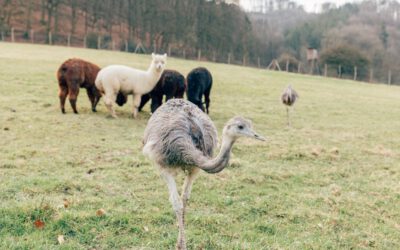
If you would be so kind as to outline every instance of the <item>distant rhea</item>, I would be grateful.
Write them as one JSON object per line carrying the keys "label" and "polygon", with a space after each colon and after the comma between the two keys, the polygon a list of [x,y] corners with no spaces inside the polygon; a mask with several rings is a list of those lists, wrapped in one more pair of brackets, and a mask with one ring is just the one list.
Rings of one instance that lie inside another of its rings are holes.
{"label": "distant rhea", "polygon": [[[178,221],[179,233],[176,248],[182,250],[187,250],[186,243],[184,225],[185,212],[194,180],[200,169],[208,173],[217,173],[223,170],[229,161],[232,147],[238,138],[243,137],[248,137],[260,140],[266,140],[253,130],[251,122],[241,117],[235,117],[229,120],[223,129],[222,142],[219,154],[213,158],[213,152],[217,144],[217,131],[211,119],[195,105],[188,101],[181,99],[171,99],[155,111],[148,122],[144,135],[144,144],[143,153],[149,158],[154,161],[167,184],[169,189],[170,199]],[[175,172],[181,170],[186,176],[181,195],[179,195],[174,176]]]}
{"label": "distant rhea", "polygon": [[299,96],[295,90],[293,89],[291,85],[288,85],[288,86],[284,91],[281,97],[282,102],[285,106],[286,104],[287,116],[287,125],[290,126],[291,126],[290,117],[290,107],[292,107],[295,103],[297,99]]}

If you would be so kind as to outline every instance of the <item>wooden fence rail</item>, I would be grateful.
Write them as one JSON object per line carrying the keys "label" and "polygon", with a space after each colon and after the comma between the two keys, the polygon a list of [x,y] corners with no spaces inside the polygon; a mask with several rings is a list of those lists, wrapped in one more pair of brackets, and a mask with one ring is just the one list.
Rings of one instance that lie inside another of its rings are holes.
{"label": "wooden fence rail", "polygon": [[[162,48],[156,48],[157,44],[156,41],[153,41],[153,48],[146,48],[140,43],[134,47],[130,48],[130,44],[128,40],[120,40],[120,44],[117,46],[116,41],[112,39],[108,41],[104,41],[104,36],[98,35],[94,47],[92,39],[90,44],[88,44],[88,37],[86,34],[83,38],[75,37],[70,33],[66,35],[59,35],[55,36],[52,32],[45,33],[31,29],[27,32],[22,30],[17,30],[13,27],[8,30],[0,30],[0,41],[18,42],[43,43],[51,45],[55,44],[60,45],[82,47],[87,48],[90,46],[99,49],[119,50],[127,52],[133,51],[145,53],[148,51],[153,51],[162,50]],[[174,48],[169,44],[167,49],[168,55],[180,57],[186,59],[196,59],[199,61],[205,61],[220,62],[230,64],[237,64],[247,66],[277,70],[283,69],[288,72],[303,74],[313,74],[313,65],[304,65],[300,62],[296,62],[296,65],[288,60],[279,63],[277,59],[273,59],[271,63],[263,64],[262,58],[258,57],[253,62],[245,53],[240,59],[240,55],[235,55],[231,51],[224,56],[214,50],[211,53],[205,52],[200,49],[196,51],[188,51],[185,49]],[[355,80],[365,80],[371,83],[376,81],[386,83],[390,85],[394,84],[393,79],[397,80],[396,76],[393,75],[392,70],[388,70],[386,77],[382,75],[378,78],[374,75],[374,68],[367,69],[367,76],[364,68],[364,73],[360,74],[360,69],[356,64],[353,68],[352,75],[344,74],[342,65],[335,66],[324,64],[324,71],[318,73],[325,77],[333,77],[344,78]],[[332,68],[337,73],[332,75]]]}

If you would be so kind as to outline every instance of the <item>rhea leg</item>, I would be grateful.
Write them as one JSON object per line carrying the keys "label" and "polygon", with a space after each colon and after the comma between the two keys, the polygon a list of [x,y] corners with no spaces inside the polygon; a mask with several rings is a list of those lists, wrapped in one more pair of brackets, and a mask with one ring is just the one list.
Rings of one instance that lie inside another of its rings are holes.
{"label": "rhea leg", "polygon": [[186,250],[185,231],[184,232],[183,210],[183,205],[181,200],[179,196],[175,180],[172,174],[167,170],[160,167],[161,175],[162,177],[165,181],[167,183],[170,196],[169,199],[172,205],[175,212],[176,216],[178,222],[179,232],[176,248],[180,250]]}
{"label": "rhea leg", "polygon": [[186,175],[184,183],[182,190],[182,197],[183,209],[183,213],[182,218],[183,216],[183,222],[185,222],[185,214],[188,201],[190,197],[192,187],[193,183],[196,178],[199,171],[199,168],[194,168]]}
{"label": "rhea leg", "polygon": [[291,126],[290,121],[290,111],[288,106],[286,107],[287,115],[287,126],[290,127]]}

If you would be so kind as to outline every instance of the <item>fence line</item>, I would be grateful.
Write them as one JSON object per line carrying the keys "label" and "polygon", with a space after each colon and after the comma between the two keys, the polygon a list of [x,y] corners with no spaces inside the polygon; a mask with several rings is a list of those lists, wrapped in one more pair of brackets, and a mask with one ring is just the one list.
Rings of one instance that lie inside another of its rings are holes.
{"label": "fence line", "polygon": [[[342,64],[337,66],[325,64],[323,74],[319,69],[318,62],[311,62],[311,65],[303,66],[302,61],[294,62],[287,59],[279,61],[274,58],[271,63],[264,65],[260,57],[250,59],[245,53],[242,58],[238,57],[235,58],[233,52],[228,52],[226,56],[219,54],[214,50],[211,52],[206,51],[205,54],[201,49],[195,50],[190,50],[175,48],[169,43],[167,50],[169,56],[174,56],[186,59],[194,59],[200,61],[208,61],[247,66],[281,71],[282,68],[287,72],[291,72],[301,74],[313,74],[315,65],[318,67],[318,73],[325,77],[330,77],[345,78],[354,80],[367,81],[372,83],[376,80],[391,85],[395,82],[400,80],[400,76],[394,77],[390,68],[388,71],[386,77],[381,73],[379,79],[375,78],[374,69],[371,67],[367,69],[367,73],[362,73],[357,65],[353,66],[351,73],[347,67],[347,72],[344,72]],[[75,37],[70,33],[66,35],[54,35],[51,31],[47,33],[37,32],[32,28],[28,32],[24,30],[16,30],[13,26],[10,30],[0,30],[0,39],[5,42],[8,36],[9,42],[23,41],[27,41],[33,44],[38,43],[53,45],[53,44],[89,48],[117,50],[128,52],[134,51],[136,53],[140,51],[146,53],[145,47],[140,43],[136,45],[130,45],[129,40],[125,39],[120,40],[118,47],[115,40],[111,37],[107,41],[105,36],[93,33],[90,41],[86,34],[83,38]],[[153,41],[153,51],[162,50],[162,48],[157,48],[156,41]],[[93,42],[93,36],[97,38]]]}

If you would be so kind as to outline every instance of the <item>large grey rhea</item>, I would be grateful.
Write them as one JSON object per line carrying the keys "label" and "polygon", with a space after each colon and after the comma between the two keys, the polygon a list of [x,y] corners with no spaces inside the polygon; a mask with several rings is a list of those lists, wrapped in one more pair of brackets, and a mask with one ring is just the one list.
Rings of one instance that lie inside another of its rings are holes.
{"label": "large grey rhea", "polygon": [[[228,121],[223,130],[222,141],[220,151],[216,157],[212,158],[214,150],[217,144],[217,131],[213,123],[209,117],[196,106],[188,101],[181,99],[172,99],[163,105],[153,114],[149,120],[145,130],[143,143],[144,143],[143,153],[157,165],[160,171],[161,176],[166,182],[168,186],[171,202],[177,218],[179,227],[179,234],[177,244],[177,249],[186,249],[186,245],[184,227],[184,220],[185,210],[190,194],[192,185],[197,173],[201,169],[209,173],[217,173],[223,170],[228,164],[232,147],[235,141],[240,137],[248,137],[260,140],[266,140],[252,130],[252,122],[241,117],[234,117]],[[181,196],[179,196],[174,177],[176,172],[180,170],[185,172],[185,179]]]}

